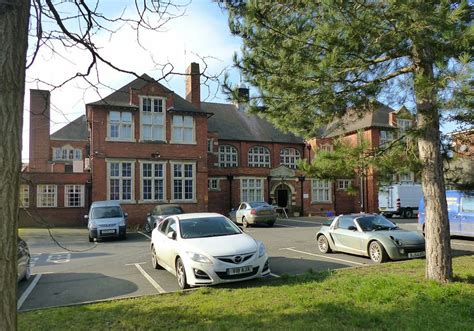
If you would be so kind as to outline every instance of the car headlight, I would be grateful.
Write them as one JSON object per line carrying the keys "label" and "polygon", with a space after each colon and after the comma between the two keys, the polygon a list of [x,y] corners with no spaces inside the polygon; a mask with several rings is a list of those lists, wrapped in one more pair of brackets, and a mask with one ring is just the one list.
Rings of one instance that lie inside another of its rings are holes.
{"label": "car headlight", "polygon": [[263,256],[265,254],[266,250],[266,249],[263,243],[260,243],[259,246],[259,258]]}
{"label": "car headlight", "polygon": [[398,246],[402,246],[402,242],[398,239],[392,236],[390,236],[390,237],[394,243]]}
{"label": "car headlight", "polygon": [[119,224],[119,226],[125,226],[126,224],[125,219],[122,219]]}
{"label": "car headlight", "polygon": [[89,222],[91,228],[97,228],[97,224],[96,221],[92,220]]}
{"label": "car headlight", "polygon": [[190,252],[186,252],[186,253],[190,259],[196,262],[201,263],[208,264],[212,264],[212,262],[209,258],[204,255],[198,253]]}

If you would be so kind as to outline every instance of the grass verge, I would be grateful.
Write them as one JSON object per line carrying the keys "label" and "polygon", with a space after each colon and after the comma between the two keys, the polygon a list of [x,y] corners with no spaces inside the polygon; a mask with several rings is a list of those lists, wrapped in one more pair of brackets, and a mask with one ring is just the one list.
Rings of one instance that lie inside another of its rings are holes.
{"label": "grass verge", "polygon": [[299,276],[243,283],[244,288],[226,288],[222,287],[202,288],[194,291],[119,300],[101,303],[32,311],[19,314],[19,330],[87,330],[91,329],[132,330],[150,330],[173,329],[192,330],[215,329],[223,330],[236,329],[297,329],[317,329],[338,330],[342,329],[415,330],[473,330],[474,320],[474,256],[461,256],[453,259],[456,281],[446,285],[424,280],[425,260],[416,260],[359,268],[307,274]]}

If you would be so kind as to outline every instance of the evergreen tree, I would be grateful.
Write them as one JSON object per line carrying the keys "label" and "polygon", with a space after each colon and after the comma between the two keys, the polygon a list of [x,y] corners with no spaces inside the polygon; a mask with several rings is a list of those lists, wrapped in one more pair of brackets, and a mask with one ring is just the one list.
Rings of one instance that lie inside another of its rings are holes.
{"label": "evergreen tree", "polygon": [[426,201],[426,226],[427,278],[446,283],[452,279],[451,251],[440,144],[440,120],[448,106],[451,111],[463,103],[463,97],[471,93],[474,28],[472,24],[473,6],[472,1],[436,0],[332,0],[256,1],[230,1],[227,6],[231,31],[243,39],[242,55],[234,57],[235,63],[247,81],[258,89],[258,94],[252,97],[252,110],[261,113],[279,127],[308,137],[315,136],[322,126],[344,115],[349,108],[364,113],[372,100],[396,98],[398,103],[412,102],[416,107],[417,127],[413,132],[418,148],[423,190]]}

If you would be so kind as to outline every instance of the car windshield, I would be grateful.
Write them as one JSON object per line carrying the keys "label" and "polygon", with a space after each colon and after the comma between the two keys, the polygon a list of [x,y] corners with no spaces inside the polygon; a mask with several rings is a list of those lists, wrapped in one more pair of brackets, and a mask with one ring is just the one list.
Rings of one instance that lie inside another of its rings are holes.
{"label": "car windshield", "polygon": [[252,207],[250,208],[265,207],[271,207],[268,203],[264,202],[252,202],[248,204]]}
{"label": "car windshield", "polygon": [[96,207],[92,209],[92,219],[112,218],[121,217],[123,216],[121,208],[117,206],[110,206],[108,207]]}
{"label": "car windshield", "polygon": [[183,239],[200,238],[209,237],[224,236],[240,234],[241,232],[239,228],[225,218],[223,217],[203,217],[201,218],[196,218],[190,219],[180,220],[180,224],[181,236]]}
{"label": "car windshield", "polygon": [[384,217],[379,215],[375,215],[377,216],[365,216],[357,218],[357,221],[359,225],[363,231],[370,231],[385,230],[396,229],[397,227],[396,225]]}
{"label": "car windshield", "polygon": [[165,207],[161,209],[161,213],[164,215],[168,215],[181,214],[183,213],[183,211],[180,207],[172,206],[170,207]]}

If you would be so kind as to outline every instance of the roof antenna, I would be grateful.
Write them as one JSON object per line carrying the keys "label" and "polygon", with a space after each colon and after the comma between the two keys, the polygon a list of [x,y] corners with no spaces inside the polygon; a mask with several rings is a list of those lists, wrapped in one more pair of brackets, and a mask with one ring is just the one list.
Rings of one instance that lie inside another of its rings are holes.
{"label": "roof antenna", "polygon": [[187,62],[186,55],[187,57],[186,47],[186,43],[184,40],[183,44],[184,50],[184,67],[186,71]]}

